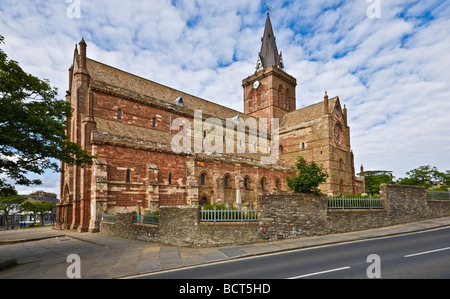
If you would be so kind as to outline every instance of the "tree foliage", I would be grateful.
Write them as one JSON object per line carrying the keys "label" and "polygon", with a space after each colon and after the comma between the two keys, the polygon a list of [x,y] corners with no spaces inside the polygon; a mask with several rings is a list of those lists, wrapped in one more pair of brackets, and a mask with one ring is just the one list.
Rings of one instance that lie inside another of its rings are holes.
{"label": "tree foliage", "polygon": [[396,183],[403,185],[407,185],[422,186],[428,189],[435,186],[440,186],[446,188],[450,188],[450,171],[442,172],[438,171],[437,167],[428,165],[424,165],[426,166],[421,166],[410,171],[406,173],[407,177],[399,179]]}
{"label": "tree foliage", "polygon": [[366,193],[371,194],[379,194],[379,186],[384,183],[387,184],[392,184],[393,180],[392,171],[382,170],[378,170],[374,171],[364,171],[365,187]]}
{"label": "tree foliage", "polygon": [[20,207],[26,199],[26,197],[18,195],[16,190],[13,187],[9,186],[2,189],[0,189],[0,213],[2,213],[5,217],[6,230],[9,227],[8,218],[13,212],[17,212],[20,208]]}
{"label": "tree foliage", "polygon": [[286,179],[288,187],[292,190],[297,193],[307,193],[320,194],[320,190],[318,187],[320,184],[326,182],[328,175],[319,165],[314,162],[307,163],[305,159],[301,156],[297,158],[296,167],[297,172],[295,176],[291,178],[287,177]]}
{"label": "tree foliage", "polygon": [[40,216],[42,226],[43,224],[44,226],[44,219],[45,215],[51,213],[55,206],[56,205],[52,202],[38,201],[33,201],[29,200],[25,202],[21,205],[22,212],[23,211],[28,212],[33,215],[33,219],[37,220],[37,216]]}
{"label": "tree foliage", "polygon": [[[65,134],[65,119],[71,117],[72,110],[70,104],[64,100],[57,99],[57,89],[51,87],[48,80],[42,80],[23,71],[17,62],[9,59],[4,51],[0,48],[0,174],[4,174],[17,185],[29,185],[40,184],[41,180],[31,180],[27,177],[27,173],[43,174],[46,169],[60,171],[58,160],[74,165],[82,166],[86,164],[92,164],[92,156],[82,149],[80,145],[70,142]],[[0,188],[7,186],[5,179],[0,179]],[[0,45],[4,39],[0,34]]]}

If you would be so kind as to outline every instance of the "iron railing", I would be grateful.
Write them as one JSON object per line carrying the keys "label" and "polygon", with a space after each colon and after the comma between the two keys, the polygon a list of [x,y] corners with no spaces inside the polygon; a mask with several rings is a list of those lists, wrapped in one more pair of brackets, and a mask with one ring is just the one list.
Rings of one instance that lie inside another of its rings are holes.
{"label": "iron railing", "polygon": [[133,222],[137,224],[159,224],[159,215],[153,215],[155,214],[147,215],[142,215],[136,214],[134,217]]}
{"label": "iron railing", "polygon": [[446,191],[426,191],[426,194],[428,199],[445,200],[450,200],[450,192]]}
{"label": "iron railing", "polygon": [[373,198],[370,196],[366,198],[350,198],[342,196],[343,197],[329,197],[327,201],[327,205],[328,209],[382,209],[384,208],[383,204],[383,200],[379,198]]}
{"label": "iron railing", "polygon": [[205,222],[250,222],[258,220],[257,210],[231,209],[218,209],[215,207],[212,209],[202,209],[200,212],[200,221]]}

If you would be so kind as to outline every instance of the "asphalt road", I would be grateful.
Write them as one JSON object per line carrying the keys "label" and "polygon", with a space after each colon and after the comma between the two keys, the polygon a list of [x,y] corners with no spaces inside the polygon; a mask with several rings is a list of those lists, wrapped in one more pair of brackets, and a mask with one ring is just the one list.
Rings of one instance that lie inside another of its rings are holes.
{"label": "asphalt road", "polygon": [[450,279],[450,227],[427,231],[396,236],[325,246],[246,258],[230,261],[134,277],[144,279],[363,279],[371,278],[394,279]]}

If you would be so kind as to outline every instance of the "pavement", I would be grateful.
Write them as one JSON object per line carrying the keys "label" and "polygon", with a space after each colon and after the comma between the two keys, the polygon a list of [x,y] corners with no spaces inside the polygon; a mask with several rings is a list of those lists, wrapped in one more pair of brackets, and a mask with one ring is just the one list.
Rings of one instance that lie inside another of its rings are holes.
{"label": "pavement", "polygon": [[80,256],[80,277],[87,279],[99,279],[122,278],[141,274],[224,261],[265,254],[339,243],[396,235],[450,226],[450,217],[445,217],[406,224],[355,232],[283,240],[245,245],[201,248],[192,248],[172,246],[156,243],[125,239],[107,236],[100,233],[80,233],[72,231],[54,229],[50,227],[18,230],[0,231],[0,279],[67,279],[68,268],[73,269],[72,264],[74,260],[67,261],[69,255],[74,254]]}

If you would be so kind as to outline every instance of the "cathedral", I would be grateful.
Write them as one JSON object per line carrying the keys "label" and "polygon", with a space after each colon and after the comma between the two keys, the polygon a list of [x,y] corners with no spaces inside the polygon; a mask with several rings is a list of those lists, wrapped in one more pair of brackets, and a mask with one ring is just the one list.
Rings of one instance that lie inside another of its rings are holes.
{"label": "cathedral", "polygon": [[142,213],[156,211],[161,206],[187,206],[210,203],[219,203],[248,208],[256,208],[259,193],[289,192],[285,177],[294,175],[296,158],[302,156],[308,161],[317,162],[330,176],[320,187],[323,193],[333,195],[364,192],[364,178],[355,175],[353,155],[350,144],[350,129],[347,123],[347,110],[337,97],[329,98],[326,92],[322,101],[303,108],[296,109],[296,79],[284,71],[285,67],[282,55],[278,50],[269,14],[267,16],[261,49],[258,54],[255,73],[242,80],[244,112],[240,112],[143,78],[87,58],[87,45],[83,38],[75,48],[73,62],[69,70],[69,88],[65,97],[73,108],[72,118],[67,120],[67,135],[70,141],[78,143],[96,157],[93,165],[82,167],[61,164],[60,202],[57,207],[57,221],[62,228],[86,232],[98,232],[102,215],[136,211]]}

